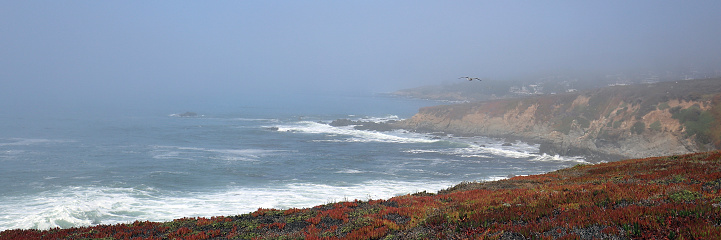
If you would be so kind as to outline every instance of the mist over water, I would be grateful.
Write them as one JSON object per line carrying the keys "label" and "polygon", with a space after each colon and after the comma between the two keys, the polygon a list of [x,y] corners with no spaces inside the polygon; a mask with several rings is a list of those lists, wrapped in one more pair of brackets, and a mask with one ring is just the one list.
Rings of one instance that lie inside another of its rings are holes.
{"label": "mist over water", "polygon": [[[4,109],[46,111],[80,103],[116,107],[131,106],[135,108],[158,104],[180,106],[202,102],[231,102],[237,104],[242,101],[285,99],[288,94],[309,93],[361,94],[371,92],[385,92],[457,80],[462,76],[478,77],[488,81],[505,81],[561,75],[578,76],[578,81],[593,81],[594,77],[630,72],[664,75],[668,72],[683,72],[696,77],[721,74],[721,46],[716,42],[721,36],[721,29],[715,26],[721,19],[717,11],[721,6],[717,1],[642,1],[592,2],[558,1],[538,3],[519,2],[465,1],[450,3],[430,1],[297,2],[293,1],[267,2],[184,3],[172,4],[161,2],[98,2],[8,1],[0,5],[0,53],[0,107]],[[279,100],[279,104],[298,103]]]}

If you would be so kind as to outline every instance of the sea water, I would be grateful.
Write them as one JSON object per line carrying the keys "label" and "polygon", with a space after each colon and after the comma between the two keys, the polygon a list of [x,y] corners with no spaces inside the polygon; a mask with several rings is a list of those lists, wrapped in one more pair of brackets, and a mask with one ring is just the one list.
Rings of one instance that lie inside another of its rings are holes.
{"label": "sea water", "polygon": [[[404,99],[374,94],[355,96],[306,96],[293,102],[229,103],[181,110],[181,107],[154,108],[140,111],[57,111],[50,114],[2,115],[0,129],[0,229],[46,229],[132,222],[136,220],[165,221],[185,217],[232,215],[247,213],[262,208],[301,208],[339,201],[381,199],[423,191],[435,192],[465,181],[482,181],[502,179],[510,175],[539,174],[584,163],[583,157],[551,156],[539,153],[539,145],[519,142],[504,147],[505,140],[483,137],[439,137],[400,130],[385,132],[357,130],[352,126],[334,127],[328,123],[339,118],[380,122],[411,117],[420,107],[441,104],[431,101]],[[179,117],[183,110],[198,112],[196,117]]]}

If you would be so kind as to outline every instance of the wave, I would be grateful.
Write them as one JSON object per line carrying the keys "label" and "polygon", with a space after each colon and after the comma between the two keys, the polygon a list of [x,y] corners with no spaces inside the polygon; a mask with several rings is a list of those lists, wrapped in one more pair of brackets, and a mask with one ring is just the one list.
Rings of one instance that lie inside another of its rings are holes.
{"label": "wave", "polygon": [[107,222],[112,223],[117,223],[133,221],[137,218],[153,219],[151,215],[143,209],[152,201],[152,190],[141,190],[128,188],[71,187],[58,191],[46,191],[32,197],[25,196],[15,197],[2,197],[4,215],[0,220],[0,230],[17,228],[26,229],[46,229],[58,227],[64,228],[93,225]]}
{"label": "wave", "polygon": [[506,157],[511,158],[529,158],[534,157],[539,155],[519,149],[511,149],[513,148],[508,149],[491,147],[478,147],[479,151],[483,153],[489,153],[494,155]]}
{"label": "wave", "polygon": [[542,154],[534,158],[529,160],[530,161],[539,161],[543,162],[558,161],[577,162],[581,164],[592,164],[583,157],[581,156],[567,156],[553,155],[549,155],[545,153]]}
{"label": "wave", "polygon": [[62,140],[44,139],[22,138],[6,138],[8,139],[4,139],[0,140],[0,146],[26,146],[42,144],[53,143],[61,143],[74,142],[76,141],[68,140]]}
{"label": "wave", "polygon": [[591,164],[583,156],[569,156],[549,155],[545,153],[531,153],[522,151],[507,149],[500,149],[489,147],[468,147],[466,148],[444,149],[416,149],[406,150],[402,152],[414,154],[421,154],[432,153],[457,156],[465,158],[489,158],[489,159],[501,157],[520,159],[529,159],[526,161],[541,162],[551,162],[555,161],[560,162],[575,162],[583,164]]}
{"label": "wave", "polygon": [[[217,159],[232,161],[257,161],[264,157],[277,155],[287,151],[283,150],[253,149],[213,149],[194,147],[166,146],[153,146],[153,158],[158,159],[180,159],[191,160],[195,157],[208,157],[207,153],[217,154],[209,157]],[[198,154],[203,154],[200,156],[196,155]]]}
{"label": "wave", "polygon": [[43,192],[30,196],[0,197],[1,202],[0,231],[10,229],[48,229],[57,227],[64,228],[102,224],[126,223],[138,220],[159,221],[167,221],[184,217],[197,217],[228,216],[252,212],[260,208],[272,208],[281,209],[310,207],[333,202],[344,201],[376,199],[386,199],[391,197],[423,191],[433,192],[452,186],[451,182],[436,182],[432,183],[422,182],[384,181],[379,180],[344,186],[337,186],[313,183],[293,183],[270,188],[235,188],[223,189],[213,192],[204,192],[182,193],[157,190],[143,186],[136,188],[85,186],[87,187],[70,187],[59,190]]}
{"label": "wave", "polygon": [[294,124],[273,126],[272,128],[277,128],[277,131],[282,132],[292,132],[314,134],[323,134],[327,136],[346,136],[348,137],[343,139],[323,140],[315,140],[318,141],[345,142],[375,142],[398,143],[428,143],[437,142],[437,140],[432,140],[420,134],[403,133],[402,131],[380,132],[354,129],[352,126],[334,127],[324,123],[308,121],[301,121]]}
{"label": "wave", "polygon": [[[502,141],[492,142],[485,138],[483,145],[476,142],[465,139],[458,139],[459,143],[455,147],[436,149],[413,149],[402,151],[413,154],[423,154],[432,153],[446,155],[452,155],[467,158],[492,158],[501,157],[519,159],[528,159],[528,161],[543,162],[561,161],[562,162],[575,162],[585,164],[590,164],[583,156],[571,156],[549,155],[545,153],[540,153],[538,145],[519,142],[514,143],[510,146],[504,146]],[[439,141],[445,142],[450,140]]]}
{"label": "wave", "polygon": [[337,171],[334,173],[349,174],[356,174],[363,173],[366,171],[363,171],[355,169],[344,169],[342,170]]}
{"label": "wave", "polygon": [[281,121],[279,119],[269,118],[232,118],[231,120],[246,122],[267,122],[276,123]]}
{"label": "wave", "polygon": [[385,115],[387,116],[379,117],[365,117],[354,119],[357,121],[373,122],[378,123],[382,123],[390,121],[397,121],[402,119],[399,116],[395,115]]}
{"label": "wave", "polygon": [[531,158],[539,156],[538,154],[531,153],[523,151],[519,151],[518,149],[504,149],[492,147],[468,146],[469,147],[454,148],[432,149],[413,149],[404,151],[404,152],[413,154],[434,153],[445,155],[453,155],[463,157],[493,158],[499,157],[514,158],[518,159],[523,158]]}

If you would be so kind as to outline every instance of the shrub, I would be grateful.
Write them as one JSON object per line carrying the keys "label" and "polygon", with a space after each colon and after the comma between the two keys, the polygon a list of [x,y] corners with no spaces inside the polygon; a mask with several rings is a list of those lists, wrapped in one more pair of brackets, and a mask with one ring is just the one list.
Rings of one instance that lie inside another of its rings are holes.
{"label": "shrub", "polygon": [[645,123],[639,121],[635,123],[634,123],[630,130],[635,134],[642,134],[644,132],[645,128]]}
{"label": "shrub", "polygon": [[702,112],[698,105],[693,105],[693,106],[686,109],[680,109],[680,107],[676,107],[671,109],[672,117],[675,119],[677,119],[682,123],[698,121],[700,116]]}
{"label": "shrub", "polygon": [[696,136],[694,139],[700,143],[705,144],[713,142],[710,131],[712,126],[714,122],[714,118],[712,114],[708,111],[702,111],[697,104],[686,109],[681,109],[677,107],[671,109],[672,117],[680,122],[685,128],[686,136]]}
{"label": "shrub", "polygon": [[652,130],[655,131],[661,131],[661,124],[659,120],[658,120],[654,122],[648,127]]}

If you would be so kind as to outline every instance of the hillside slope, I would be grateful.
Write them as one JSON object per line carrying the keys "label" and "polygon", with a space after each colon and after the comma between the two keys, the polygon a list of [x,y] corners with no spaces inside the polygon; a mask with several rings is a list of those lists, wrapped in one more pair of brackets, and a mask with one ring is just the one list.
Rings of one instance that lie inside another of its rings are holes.
{"label": "hillside slope", "polygon": [[207,218],[186,218],[164,223],[146,222],[41,231],[33,230],[9,230],[0,232],[0,239],[167,239],[557,239],[717,239],[721,234],[721,152],[707,152],[687,155],[628,160],[592,165],[581,165],[541,175],[521,176],[499,181],[479,183],[464,183],[435,194],[423,193],[395,197],[390,199],[333,203],[306,209],[260,209],[253,213],[234,216]]}
{"label": "hillside slope", "polygon": [[592,154],[597,153],[627,157],[644,157],[685,153],[717,149],[721,148],[721,78],[712,79],[657,83],[644,85],[617,86],[569,94],[549,95],[517,99],[510,99],[428,107],[420,109],[418,114],[409,119],[396,123],[397,127],[419,131],[442,132],[460,135],[509,136],[544,142],[551,152],[562,154],[577,154]]}

